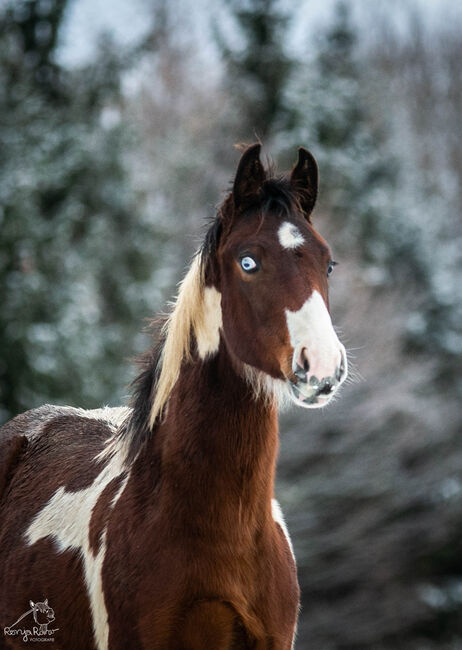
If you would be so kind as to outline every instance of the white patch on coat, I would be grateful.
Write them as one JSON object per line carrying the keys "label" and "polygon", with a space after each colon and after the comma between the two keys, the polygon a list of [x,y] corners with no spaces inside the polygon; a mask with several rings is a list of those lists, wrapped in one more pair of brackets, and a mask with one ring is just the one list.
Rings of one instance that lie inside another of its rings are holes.
{"label": "white patch on coat", "polygon": [[280,526],[283,531],[288,543],[292,556],[295,560],[294,550],[286,523],[285,522],[281,508],[279,503],[274,497],[272,500],[272,512],[273,520]]}
{"label": "white patch on coat", "polygon": [[112,407],[106,406],[101,408],[88,410],[85,409],[68,407],[68,408],[72,408],[72,414],[82,417],[100,420],[106,422],[114,428],[118,429],[128,417],[131,413],[132,409],[129,407]]}
{"label": "white patch on coat", "polygon": [[[273,520],[278,524],[279,524],[286,538],[293,558],[295,563],[295,556],[293,547],[290,536],[279,502],[274,498],[272,500],[272,512]],[[296,621],[293,632],[292,638],[291,649],[295,648],[295,644],[297,632],[297,621]]]}
{"label": "white patch on coat", "polygon": [[196,255],[190,268],[180,285],[178,296],[173,309],[166,322],[163,329],[165,340],[161,356],[161,370],[154,389],[153,395],[154,399],[150,415],[150,427],[154,426],[155,421],[162,413],[167,404],[170,394],[178,379],[182,362],[191,360],[191,335],[196,339],[199,356],[205,358],[217,352],[219,344],[219,333],[221,325],[221,294],[213,287],[205,287],[204,282],[203,271],[201,265],[199,255]]}
{"label": "white patch on coat", "polygon": [[203,291],[203,305],[202,318],[197,318],[195,325],[195,332],[198,351],[200,358],[204,359],[208,356],[215,354],[218,350],[220,341],[220,331],[222,324],[221,293],[214,287],[206,287]]}
{"label": "white patch on coat", "polygon": [[295,646],[296,639],[298,628],[298,619],[295,624],[292,639],[291,650],[294,650]]}
{"label": "white patch on coat", "polygon": [[[290,550],[295,563],[295,557],[294,548],[292,545],[292,540],[290,539],[289,530],[285,521],[279,501],[276,499],[271,499],[271,509],[274,521],[280,525],[289,545]],[[291,649],[295,648],[295,642],[297,635],[297,620],[295,623],[294,630],[292,634],[292,638]]]}
{"label": "white patch on coat", "polygon": [[246,381],[252,389],[256,399],[262,398],[269,406],[274,402],[278,403],[278,398],[279,384],[283,384],[282,380],[274,379],[266,373],[248,364],[243,363],[243,375]]}
{"label": "white patch on coat", "polygon": [[[102,582],[102,570],[106,549],[106,526],[102,531],[99,549],[96,555],[90,547],[89,534],[90,523],[93,510],[103,491],[109,482],[121,474],[124,469],[125,458],[122,454],[115,452],[101,472],[89,487],[73,492],[68,492],[61,486],[34,518],[25,532],[25,537],[28,545],[32,545],[44,537],[51,536],[59,552],[71,549],[79,552],[82,559],[84,574],[91,610],[96,647],[100,650],[106,650],[108,646],[109,627]],[[127,475],[108,507],[112,509],[123,491],[128,479]]]}
{"label": "white patch on coat", "polygon": [[255,399],[263,399],[268,406],[275,404],[279,410],[283,410],[291,404],[290,393],[286,380],[271,377],[270,375],[248,364],[243,364],[243,376],[252,389]]}
{"label": "white patch on coat", "polygon": [[278,237],[279,241],[283,248],[292,249],[302,245],[305,240],[297,227],[293,224],[289,222],[284,222],[280,227],[278,231]]}
{"label": "white patch on coat", "polygon": [[41,435],[43,431],[43,427],[55,418],[65,416],[73,416],[102,421],[106,423],[115,433],[130,414],[132,409],[129,407],[110,407],[106,406],[102,408],[90,410],[68,406],[60,406],[45,404],[45,405],[27,412],[20,417],[30,418],[30,422],[25,433],[28,439],[33,440]]}

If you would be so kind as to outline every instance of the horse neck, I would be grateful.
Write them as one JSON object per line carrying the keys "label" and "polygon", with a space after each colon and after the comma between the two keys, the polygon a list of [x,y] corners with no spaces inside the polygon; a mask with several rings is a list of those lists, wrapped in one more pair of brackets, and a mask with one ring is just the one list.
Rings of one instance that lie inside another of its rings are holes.
{"label": "horse neck", "polygon": [[227,526],[238,517],[241,524],[246,522],[250,528],[261,526],[262,520],[270,514],[278,443],[276,407],[263,399],[256,399],[247,383],[234,368],[223,342],[214,358],[183,364],[178,381],[170,397],[166,416],[153,439],[150,453],[158,458],[161,470],[161,490],[166,508],[183,509],[183,515],[202,529],[212,521],[215,530],[220,529],[220,522]]}

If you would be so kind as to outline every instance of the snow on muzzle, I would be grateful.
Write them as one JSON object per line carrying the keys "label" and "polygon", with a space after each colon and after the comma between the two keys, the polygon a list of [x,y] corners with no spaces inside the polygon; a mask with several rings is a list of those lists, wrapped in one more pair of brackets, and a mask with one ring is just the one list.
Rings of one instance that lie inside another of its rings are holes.
{"label": "snow on muzzle", "polygon": [[291,398],[297,405],[314,408],[323,406],[328,403],[338,388],[345,380],[347,376],[347,360],[345,348],[340,342],[333,328],[330,316],[324,301],[318,291],[314,291],[310,297],[299,310],[293,312],[286,309],[286,317],[291,343],[294,350],[292,364],[295,381],[288,380]]}

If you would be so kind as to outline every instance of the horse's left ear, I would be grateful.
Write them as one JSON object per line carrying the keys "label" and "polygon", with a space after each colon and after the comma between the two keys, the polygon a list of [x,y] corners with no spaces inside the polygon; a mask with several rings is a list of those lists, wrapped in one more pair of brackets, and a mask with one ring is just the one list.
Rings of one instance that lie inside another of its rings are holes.
{"label": "horse's left ear", "polygon": [[308,220],[316,202],[318,190],[318,169],[317,164],[312,154],[307,150],[300,146],[298,152],[299,156],[298,161],[291,174],[290,182],[293,189],[298,196],[300,204],[305,216]]}
{"label": "horse's left ear", "polygon": [[48,606],[48,599],[45,599],[44,604],[46,606]]}
{"label": "horse's left ear", "polygon": [[248,147],[244,152],[239,163],[234,182],[233,191],[234,206],[237,210],[247,203],[252,202],[258,194],[265,180],[266,176],[264,168],[260,160],[260,154],[261,146],[259,142]]}

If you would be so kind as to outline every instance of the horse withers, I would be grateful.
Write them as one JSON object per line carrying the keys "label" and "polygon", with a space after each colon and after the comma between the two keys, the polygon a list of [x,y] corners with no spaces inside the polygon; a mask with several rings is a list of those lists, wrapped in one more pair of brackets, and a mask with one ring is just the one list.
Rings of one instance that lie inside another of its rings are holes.
{"label": "horse withers", "polygon": [[3,427],[1,437],[0,620],[3,644],[21,647],[22,641],[3,630],[22,613],[31,599],[47,599],[55,615],[54,647],[69,650],[139,649],[178,650],[270,649],[287,650],[293,647],[299,601],[299,590],[291,542],[273,491],[278,441],[277,412],[282,400],[310,408],[327,405],[347,375],[346,351],[335,334],[328,311],[328,278],[334,265],[329,247],[310,222],[318,187],[317,165],[309,152],[300,148],[297,164],[289,175],[274,176],[260,162],[260,144],[248,147],[242,155],[231,192],[224,201],[182,283],[174,307],[163,325],[158,346],[144,356],[130,407],[93,410],[46,406],[19,415]]}

